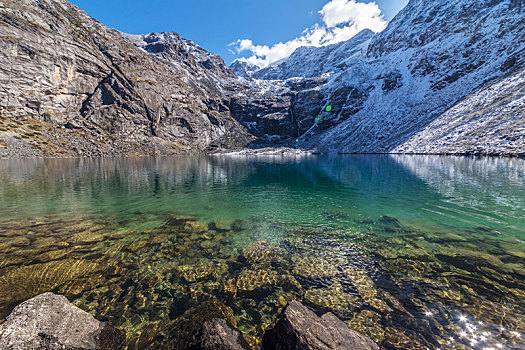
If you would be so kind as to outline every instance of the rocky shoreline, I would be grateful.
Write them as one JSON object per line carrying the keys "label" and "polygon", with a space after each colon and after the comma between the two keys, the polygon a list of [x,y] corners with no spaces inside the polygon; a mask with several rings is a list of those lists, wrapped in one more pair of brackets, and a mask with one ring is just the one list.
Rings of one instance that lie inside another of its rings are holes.
{"label": "rocky shoreline", "polygon": [[[6,350],[38,349],[55,350],[119,350],[126,348],[126,337],[124,332],[97,320],[91,315],[72,304],[63,296],[48,292],[30,299],[17,306],[0,326],[0,348]],[[297,349],[310,350],[379,350],[378,346],[369,338],[351,329],[342,321],[333,314],[329,312],[320,317],[299,302],[290,302],[271,325],[267,328],[263,338],[262,345],[264,350],[293,350]],[[244,350],[250,348],[241,333],[217,302],[211,301],[197,307],[190,312],[192,318],[178,328],[179,332],[169,332],[171,339],[166,344],[167,349],[218,350]]]}
{"label": "rocky shoreline", "polygon": [[281,155],[292,156],[302,156],[318,154],[311,150],[305,150],[296,148],[284,147],[263,147],[265,148],[248,149],[244,149],[237,151],[226,151],[214,153],[212,155],[238,156],[277,156]]}
{"label": "rocky shoreline", "polygon": [[[25,148],[20,148],[19,152],[9,148],[2,149],[0,144],[0,160],[19,159],[63,159],[102,158],[110,158],[147,157],[161,157],[194,155],[211,156],[291,156],[336,155],[344,156],[347,155],[396,155],[419,156],[453,156],[476,157],[492,157],[515,158],[525,158],[525,153],[511,153],[503,151],[494,153],[470,152],[418,153],[409,152],[405,153],[388,152],[386,153],[362,153],[356,152],[352,153],[338,152],[340,153],[320,152],[315,149],[305,149],[286,147],[245,148],[238,150],[226,150],[216,151],[212,153],[202,152],[195,152],[164,154],[121,154],[117,153],[99,154],[92,154],[87,156],[77,155],[53,155],[45,154],[37,150]],[[17,143],[17,139],[13,138],[8,141],[12,145]]]}

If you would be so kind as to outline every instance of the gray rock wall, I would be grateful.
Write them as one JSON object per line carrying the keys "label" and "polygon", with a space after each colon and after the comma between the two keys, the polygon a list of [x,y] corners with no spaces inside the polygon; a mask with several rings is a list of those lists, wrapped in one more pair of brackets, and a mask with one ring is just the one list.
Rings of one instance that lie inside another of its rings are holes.
{"label": "gray rock wall", "polygon": [[[509,89],[497,81],[522,82],[525,46],[525,5],[522,0],[472,1],[411,0],[382,33],[376,35],[366,30],[346,42],[320,48],[299,48],[288,60],[262,70],[240,63],[232,65],[244,78],[237,78],[221,59],[175,33],[128,35],[107,28],[65,0],[7,0],[0,3],[0,142],[0,158],[21,157],[60,157],[167,154],[237,150],[247,147],[290,146],[322,152],[363,153],[453,153],[517,155],[525,153],[525,131],[522,88]],[[496,100],[487,91],[494,91],[494,86],[500,86]],[[319,114],[323,122],[314,122]]]}
{"label": "gray rock wall", "polygon": [[[121,33],[107,28],[65,0],[17,1],[0,2],[0,61],[7,63],[0,66],[0,89],[0,139],[5,139],[2,133],[11,132],[28,141],[36,154],[52,156],[76,156],[118,154],[164,154],[197,151],[207,151],[224,148],[242,148],[250,138],[248,134],[223,106],[221,87],[215,82],[216,78],[234,77],[233,72],[224,66],[222,59],[210,54],[202,62],[194,58],[202,49],[189,45],[177,36],[166,46],[170,55],[177,55],[177,64],[146,52],[122,37]],[[5,149],[8,143],[4,141],[0,151],[0,157]]]}

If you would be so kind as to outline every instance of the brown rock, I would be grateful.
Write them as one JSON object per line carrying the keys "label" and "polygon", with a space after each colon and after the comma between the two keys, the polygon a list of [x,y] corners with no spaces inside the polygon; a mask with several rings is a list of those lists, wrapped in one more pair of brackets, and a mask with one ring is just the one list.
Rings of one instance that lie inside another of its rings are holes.
{"label": "brown rock", "polygon": [[283,311],[276,321],[267,330],[263,338],[263,349],[268,350],[334,350],[338,349],[343,350],[357,350],[380,349],[377,345],[367,337],[356,332],[351,329],[343,322],[331,313],[327,313],[320,318],[307,308],[298,302],[291,302]]}
{"label": "brown rock", "polygon": [[162,348],[179,350],[241,350],[247,348],[246,343],[240,332],[236,328],[236,321],[233,314],[233,310],[217,300],[213,300],[202,303],[198,306],[187,311],[171,325],[167,326],[167,334],[174,335],[165,340],[164,344],[159,344],[157,348]]}

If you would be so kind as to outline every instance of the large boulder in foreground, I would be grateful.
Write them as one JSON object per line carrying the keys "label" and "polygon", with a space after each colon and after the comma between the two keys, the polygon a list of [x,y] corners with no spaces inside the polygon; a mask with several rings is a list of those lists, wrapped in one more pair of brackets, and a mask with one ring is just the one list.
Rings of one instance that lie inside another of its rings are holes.
{"label": "large boulder in foreground", "polygon": [[50,293],[45,293],[26,301],[15,307],[4,323],[0,324],[0,349],[11,350],[25,349],[68,350],[106,350],[122,349],[125,344],[125,336],[123,332],[115,329],[97,320],[93,316],[70,303],[66,297]]}
{"label": "large boulder in foreground", "polygon": [[378,350],[379,348],[371,339],[352,330],[343,322],[330,312],[320,317],[303,305],[297,302],[291,302],[283,311],[276,321],[267,329],[263,338],[263,349],[268,350],[368,350]]}

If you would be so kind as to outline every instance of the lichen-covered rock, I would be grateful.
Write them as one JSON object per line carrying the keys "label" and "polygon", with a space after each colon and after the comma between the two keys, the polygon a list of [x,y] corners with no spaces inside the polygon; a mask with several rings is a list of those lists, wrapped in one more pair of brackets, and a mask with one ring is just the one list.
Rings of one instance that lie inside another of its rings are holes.
{"label": "lichen-covered rock", "polygon": [[242,258],[246,260],[249,264],[256,265],[264,265],[268,266],[273,263],[282,264],[284,258],[285,252],[283,249],[276,247],[269,242],[265,240],[261,240],[253,243],[243,249],[242,254]]}
{"label": "lichen-covered rock", "polygon": [[349,328],[345,323],[338,319],[335,315],[328,313],[320,317],[298,302],[291,302],[283,311],[276,321],[266,331],[263,338],[263,348],[266,350],[344,350],[378,350],[379,348],[374,342],[365,336],[358,333]]}
{"label": "lichen-covered rock", "polygon": [[0,348],[7,350],[38,349],[57,350],[66,349],[70,350],[123,349],[125,344],[125,334],[95,319],[91,315],[71,304],[65,297],[51,293],[45,293],[26,301],[16,307],[8,317],[4,323],[0,324]]}
{"label": "lichen-covered rock", "polygon": [[326,260],[322,258],[308,256],[306,257],[302,257],[297,260],[293,271],[294,275],[309,279],[320,279],[333,277],[339,274],[337,267]]}
{"label": "lichen-covered rock", "polygon": [[359,298],[355,296],[345,293],[341,285],[335,282],[333,285],[327,288],[311,288],[306,291],[304,298],[308,306],[313,306],[317,309],[324,310],[331,310],[341,316],[349,317],[355,308],[360,305]]}

